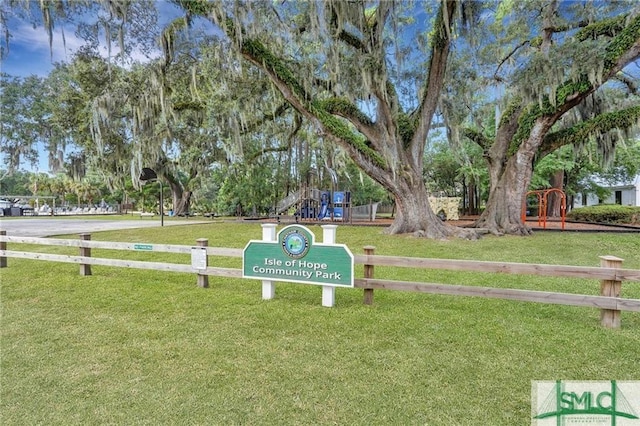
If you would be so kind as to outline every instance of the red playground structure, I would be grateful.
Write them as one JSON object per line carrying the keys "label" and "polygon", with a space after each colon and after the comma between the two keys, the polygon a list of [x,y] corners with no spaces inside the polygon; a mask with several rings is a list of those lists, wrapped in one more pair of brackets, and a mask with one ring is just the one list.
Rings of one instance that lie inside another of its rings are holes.
{"label": "red playground structure", "polygon": [[538,212],[537,216],[538,222],[538,226],[540,226],[544,229],[546,229],[547,215],[547,210],[548,194],[555,193],[560,196],[561,202],[561,227],[563,231],[565,228],[566,206],[566,197],[565,192],[557,188],[552,188],[550,189],[529,191],[526,195],[523,204],[521,218],[523,223],[526,223],[527,205],[526,201],[529,195],[536,195],[538,200]]}

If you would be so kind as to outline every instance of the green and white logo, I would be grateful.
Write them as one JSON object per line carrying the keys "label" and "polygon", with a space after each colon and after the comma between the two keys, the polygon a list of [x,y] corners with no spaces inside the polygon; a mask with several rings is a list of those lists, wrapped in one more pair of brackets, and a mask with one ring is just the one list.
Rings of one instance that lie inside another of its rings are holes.
{"label": "green and white logo", "polygon": [[631,425],[640,426],[640,381],[532,381],[532,425],[538,426],[565,425],[577,426],[581,425],[624,426]]}
{"label": "green and white logo", "polygon": [[296,259],[303,258],[308,253],[310,246],[310,240],[313,240],[313,236],[304,228],[295,226],[297,227],[292,227],[285,233],[280,235],[280,243],[285,254],[290,257]]}
{"label": "green and white logo", "polygon": [[308,228],[298,225],[291,225],[282,229],[278,234],[276,241],[249,241],[243,252],[243,277],[264,280],[272,280],[340,287],[354,287],[353,256],[349,249],[343,244],[324,244],[315,242],[314,235]]}

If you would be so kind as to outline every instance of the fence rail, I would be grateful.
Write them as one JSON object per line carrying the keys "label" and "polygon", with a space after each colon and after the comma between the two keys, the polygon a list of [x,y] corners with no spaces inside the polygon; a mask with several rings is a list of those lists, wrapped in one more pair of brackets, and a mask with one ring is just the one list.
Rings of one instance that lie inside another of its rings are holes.
{"label": "fence rail", "polygon": [[383,256],[377,255],[354,255],[354,263],[366,264],[377,266],[388,266],[427,269],[436,269],[478,272],[548,276],[593,279],[640,281],[640,270],[578,266],[518,263],[462,260]]}
{"label": "fence rail", "polygon": [[[601,267],[595,267],[440,259],[433,259],[374,255],[375,247],[366,246],[364,255],[354,255],[354,263],[364,265],[364,277],[354,279],[354,287],[364,289],[364,304],[373,304],[374,289],[396,290],[459,296],[469,296],[597,308],[601,310],[601,324],[608,328],[620,328],[620,311],[640,312],[640,300],[620,298],[623,281],[640,282],[640,270],[620,268],[623,260],[612,256],[601,256]],[[196,269],[193,265],[172,263],[100,258],[90,256],[92,248],[100,249],[189,254],[195,248],[206,251],[206,256],[243,257],[243,249],[210,247],[207,239],[197,239],[195,246],[120,242],[91,241],[90,234],[80,234],[80,240],[9,236],[0,229],[0,268],[7,267],[7,258],[16,258],[80,264],[80,275],[91,275],[91,265],[132,268],[183,273],[196,273],[199,287],[208,287],[207,276],[242,278],[242,269],[214,267]],[[402,267],[418,269],[434,269],[506,274],[563,277],[601,280],[601,295],[587,295],[518,289],[497,288],[375,279],[374,274],[376,267]],[[79,256],[7,250],[7,243],[78,247],[80,251]]]}
{"label": "fence rail", "polygon": [[[145,251],[171,253],[190,254],[193,246],[161,244],[118,242],[94,241],[89,239],[85,240],[60,239],[16,236],[6,236],[2,237],[0,233],[0,242],[2,241],[25,244],[44,245],[105,249],[118,250]],[[243,250],[231,248],[206,247],[207,254],[212,256],[233,257],[242,257]],[[80,234],[84,236],[90,234]]]}
{"label": "fence rail", "polygon": [[472,296],[552,304],[557,304],[597,308],[604,309],[633,311],[640,312],[640,300],[618,298],[614,297],[596,296],[562,293],[504,288],[497,288],[430,283],[422,283],[402,281],[396,281],[373,279],[355,279],[355,287],[366,289],[400,290],[434,294],[461,296]]}

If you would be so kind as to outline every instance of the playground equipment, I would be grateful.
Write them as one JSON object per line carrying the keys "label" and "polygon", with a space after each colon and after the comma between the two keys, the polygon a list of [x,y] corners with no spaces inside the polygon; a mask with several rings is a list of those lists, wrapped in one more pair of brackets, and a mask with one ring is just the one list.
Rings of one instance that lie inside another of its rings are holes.
{"label": "playground equipment", "polygon": [[561,227],[563,231],[565,228],[566,206],[566,197],[565,192],[557,188],[551,188],[551,189],[527,191],[523,205],[521,216],[522,222],[525,223],[526,221],[527,206],[526,201],[529,195],[536,195],[538,202],[538,212],[537,216],[538,220],[538,226],[542,226],[546,230],[547,215],[548,195],[554,193],[561,197]]}
{"label": "playground equipment", "polygon": [[339,220],[341,221],[350,219],[350,191],[336,191],[338,178],[336,172],[325,163],[325,167],[331,180],[331,190],[321,190],[314,188],[319,180],[317,171],[313,169],[308,172],[302,182],[300,190],[290,194],[279,203],[275,210],[276,215],[285,214],[294,208],[294,215],[296,219],[315,220]]}
{"label": "playground equipment", "polygon": [[294,207],[296,218],[316,220],[348,220],[350,216],[350,191],[335,191],[321,190],[305,187],[300,190],[291,194],[281,201],[277,207],[276,212],[278,215],[284,213]]}

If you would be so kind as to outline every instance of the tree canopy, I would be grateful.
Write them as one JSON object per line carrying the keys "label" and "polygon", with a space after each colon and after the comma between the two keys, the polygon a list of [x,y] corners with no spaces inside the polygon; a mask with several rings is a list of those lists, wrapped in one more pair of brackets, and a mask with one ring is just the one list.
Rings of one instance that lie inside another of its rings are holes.
{"label": "tree canopy", "polygon": [[[251,209],[265,210],[289,193],[313,169],[321,176],[349,164],[337,150],[392,195],[398,211],[390,233],[412,232],[434,238],[453,236],[475,237],[475,232],[453,228],[439,220],[430,207],[425,179],[463,179],[475,204],[483,174],[475,158],[486,158],[489,181],[487,206],[477,225],[496,233],[528,234],[520,218],[521,206],[539,160],[564,146],[598,147],[600,159],[608,160],[621,139],[638,124],[638,58],[640,54],[640,8],[635,2],[447,1],[341,1],[305,2],[173,0],[185,16],[177,16],[161,30],[155,27],[157,15],[153,2],[120,0],[104,2],[41,2],[37,9],[32,2],[14,2],[0,9],[4,21],[10,12],[41,23],[51,36],[54,22],[77,19],[77,31],[87,39],[87,46],[76,54],[72,63],[59,65],[47,79],[26,84],[6,79],[6,87],[23,92],[42,90],[49,95],[23,111],[33,115],[24,129],[3,120],[3,126],[14,131],[1,147],[12,159],[34,158],[34,140],[44,140],[54,159],[73,146],[77,176],[83,167],[99,169],[114,187],[137,176],[142,167],[152,167],[171,187],[176,210],[188,209],[189,199],[204,177],[224,171],[225,181],[217,187],[230,203],[240,203]],[[428,142],[435,126],[446,127],[446,139],[457,151],[448,168],[424,160]],[[164,56],[140,64],[124,60],[135,47],[149,51],[155,36]],[[99,38],[118,45],[118,61],[100,57],[95,48]],[[241,203],[234,185],[246,187],[264,194],[257,203]],[[97,13],[90,24],[82,18],[89,10]],[[10,116],[19,120],[19,104]]]}

